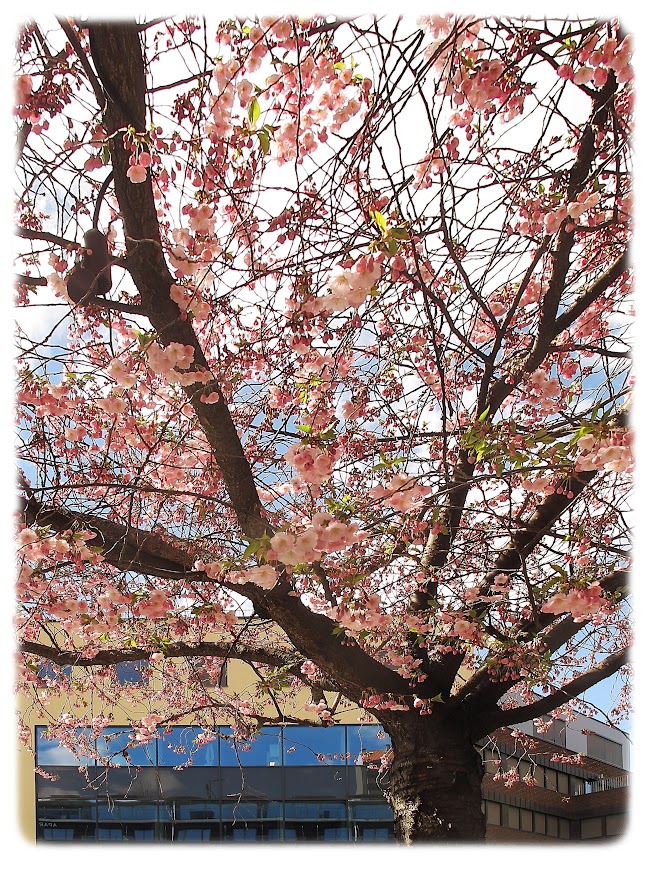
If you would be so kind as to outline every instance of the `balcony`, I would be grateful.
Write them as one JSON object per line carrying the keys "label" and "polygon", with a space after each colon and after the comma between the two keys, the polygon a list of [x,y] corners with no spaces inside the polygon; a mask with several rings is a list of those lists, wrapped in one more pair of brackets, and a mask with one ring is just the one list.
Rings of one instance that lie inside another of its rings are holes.
{"label": "balcony", "polygon": [[626,774],[620,776],[609,778],[605,778],[601,777],[595,780],[584,781],[584,783],[577,785],[575,790],[574,795],[583,795],[615,789],[627,787],[630,785],[630,775]]}

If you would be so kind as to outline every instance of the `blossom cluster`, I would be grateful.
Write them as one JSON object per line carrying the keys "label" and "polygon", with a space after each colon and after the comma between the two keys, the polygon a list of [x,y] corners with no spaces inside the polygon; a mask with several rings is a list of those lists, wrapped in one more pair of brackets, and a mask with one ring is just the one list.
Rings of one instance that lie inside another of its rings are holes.
{"label": "blossom cluster", "polygon": [[603,471],[618,472],[631,471],[634,463],[631,447],[632,433],[624,431],[618,431],[606,438],[600,439],[591,434],[584,435],[578,441],[578,447],[582,450],[575,462],[575,470],[580,471]]}
{"label": "blossom cluster", "polygon": [[383,504],[403,513],[409,512],[422,504],[423,498],[431,494],[432,490],[430,487],[418,484],[415,479],[402,472],[394,475],[387,485],[378,485],[368,491],[369,497],[373,499],[382,499]]}
{"label": "blossom cluster", "polygon": [[311,525],[299,533],[279,532],[272,537],[267,555],[267,560],[278,561],[288,566],[312,562],[321,558],[324,553],[330,553],[342,550],[362,540],[366,535],[359,530],[358,524],[339,521],[326,512],[319,512],[312,516]]}
{"label": "blossom cluster", "polygon": [[335,463],[338,457],[337,453],[327,453],[319,448],[300,443],[288,449],[284,455],[285,459],[296,471],[302,483],[317,486],[330,477]]}
{"label": "blossom cluster", "polygon": [[584,44],[577,54],[576,60],[581,65],[574,69],[571,63],[561,64],[558,68],[557,73],[560,77],[577,85],[593,84],[596,88],[601,88],[607,83],[610,71],[614,71],[618,83],[624,83],[630,81],[634,75],[631,64],[632,50],[632,37],[628,35],[620,42],[613,38],[609,38],[599,45],[600,38],[598,34],[593,34]]}
{"label": "blossom cluster", "polygon": [[175,284],[170,287],[170,297],[178,306],[182,313],[190,312],[196,320],[204,320],[209,316],[211,309],[209,305],[200,298],[197,291],[182,285]]}
{"label": "blossom cluster", "polygon": [[304,303],[302,309],[310,314],[341,312],[351,307],[357,308],[364,303],[370,293],[381,277],[382,271],[381,262],[382,256],[368,255],[359,259],[350,267],[339,266],[332,271],[327,281],[327,285],[330,291],[326,296],[313,298]]}
{"label": "blossom cluster", "polygon": [[599,582],[594,582],[586,588],[573,588],[566,592],[560,591],[556,593],[542,605],[541,612],[554,614],[569,613],[573,616],[575,622],[581,622],[598,612],[608,604],[607,600],[602,596],[602,589]]}
{"label": "blossom cluster", "polygon": [[140,744],[149,743],[156,735],[157,728],[164,718],[156,714],[146,714],[137,724],[134,735],[135,741]]}
{"label": "blossom cluster", "polygon": [[552,198],[541,195],[535,196],[528,196],[520,206],[520,215],[522,219],[515,225],[516,233],[527,236],[537,235],[543,232],[547,235],[554,235],[563,225],[568,229],[573,229],[573,225],[578,225],[581,219],[589,226],[594,226],[605,220],[605,211],[595,210],[602,200],[599,192],[583,191],[577,195],[577,199],[567,203],[558,204]]}

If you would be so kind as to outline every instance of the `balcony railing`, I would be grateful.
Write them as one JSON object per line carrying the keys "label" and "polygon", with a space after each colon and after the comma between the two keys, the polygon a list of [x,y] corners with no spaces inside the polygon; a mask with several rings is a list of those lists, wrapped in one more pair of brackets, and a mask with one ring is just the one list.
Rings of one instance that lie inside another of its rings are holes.
{"label": "balcony railing", "polygon": [[587,794],[630,786],[630,775],[627,774],[610,778],[600,778],[596,780],[586,781],[582,784],[576,786],[575,795],[580,795]]}

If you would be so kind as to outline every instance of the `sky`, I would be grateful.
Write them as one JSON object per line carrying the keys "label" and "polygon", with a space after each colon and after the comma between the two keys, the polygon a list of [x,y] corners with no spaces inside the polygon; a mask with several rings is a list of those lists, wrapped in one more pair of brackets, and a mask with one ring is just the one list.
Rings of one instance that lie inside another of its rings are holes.
{"label": "sky", "polygon": [[[650,150],[650,108],[653,102],[646,36],[653,25],[653,12],[642,3],[577,0],[574,4],[552,0],[545,3],[521,2],[425,4],[405,1],[399,6],[403,15],[452,11],[459,13],[566,16],[572,9],[574,14],[609,17],[619,13],[626,27],[635,34],[635,59],[638,101],[635,174],[637,199],[635,252],[636,288],[635,369],[638,378],[633,416],[637,442],[636,488],[633,503],[636,521],[635,542],[635,628],[640,631],[635,650],[635,715],[632,720],[636,777],[631,814],[631,834],[616,846],[555,847],[564,851],[574,850],[577,862],[580,849],[594,868],[610,868],[616,863],[635,859],[645,832],[644,813],[647,800],[643,795],[644,782],[652,783],[649,755],[645,743],[650,727],[650,703],[647,698],[648,668],[651,640],[644,616],[653,606],[647,572],[651,536],[646,529],[651,510],[647,505],[653,470],[651,452],[647,450],[653,389],[650,333],[653,325],[650,291],[651,267],[648,261],[649,234],[648,199],[653,188],[653,172],[645,157]],[[6,230],[2,237],[2,263],[5,270],[5,289],[0,305],[6,306],[0,318],[0,353],[7,355],[3,358],[5,378],[0,379],[0,407],[6,416],[0,430],[5,441],[0,466],[0,485],[7,496],[0,508],[0,551],[5,565],[1,636],[6,648],[0,691],[6,700],[2,725],[5,749],[14,745],[14,725],[9,714],[13,707],[11,663],[13,648],[11,617],[13,610],[12,583],[13,548],[10,539],[14,466],[12,433],[13,421],[13,380],[10,350],[13,345],[11,299],[11,230],[13,143],[2,136],[4,171],[0,176],[4,189]],[[14,27],[28,14],[35,17],[45,11],[70,14],[72,9],[31,2],[19,19],[16,8],[4,13],[0,38],[5,40],[0,56],[6,65],[2,76],[5,119],[10,113]],[[526,860],[532,869],[550,865],[553,856],[549,851],[513,846],[509,848],[492,848],[483,856],[483,867],[519,867]],[[398,5],[378,0],[373,4],[355,4],[334,0],[327,5],[320,3],[319,10],[350,16],[353,11],[397,14]],[[304,850],[289,852],[282,849],[257,851],[257,857],[265,852],[265,867],[303,868],[309,860]],[[234,12],[297,13],[306,14],[315,7],[311,4],[269,2],[234,6]],[[54,868],[70,864],[70,854],[65,847],[49,853],[39,846],[39,860]],[[146,3],[138,5],[139,11],[157,18],[180,7]],[[161,869],[179,867],[179,851],[174,849],[174,857],[157,849],[156,864]],[[384,867],[388,848],[365,847],[365,859]],[[358,854],[346,848],[338,851],[338,862],[348,868],[360,863]],[[115,866],[115,857],[99,851],[92,854],[93,865],[98,868]],[[2,793],[6,820],[11,819],[13,799],[6,776]],[[34,862],[33,849],[15,834],[12,846]],[[133,14],[133,8],[117,0],[111,6],[114,16]],[[333,857],[320,848],[309,848],[313,859],[330,861]],[[468,862],[474,862],[474,848],[456,848],[456,859],[464,852]],[[202,3],[184,7],[186,11],[203,12]],[[599,690],[599,704],[603,704],[608,688]],[[5,124],[4,130],[12,131],[12,124]],[[420,854],[431,848],[417,848]]]}

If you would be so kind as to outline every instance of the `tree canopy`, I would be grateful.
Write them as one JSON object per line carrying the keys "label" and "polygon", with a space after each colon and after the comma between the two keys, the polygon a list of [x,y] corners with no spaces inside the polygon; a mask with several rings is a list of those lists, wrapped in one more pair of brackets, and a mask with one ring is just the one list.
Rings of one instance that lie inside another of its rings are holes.
{"label": "tree canopy", "polygon": [[[97,691],[92,726],[102,729],[116,700],[138,699],[131,740],[146,743],[157,730],[192,715],[209,737],[218,722],[230,722],[244,739],[268,722],[336,722],[343,706],[359,705],[378,719],[418,712],[427,719],[453,709],[467,711],[471,737],[553,711],[591,711],[577,697],[618,671],[625,685],[610,714],[617,723],[627,709],[629,509],[632,434],[628,428],[631,206],[632,41],[616,21],[446,17],[175,19],[97,23],[63,18],[26,23],[17,37],[16,160],[19,487],[18,582],[19,689],[27,696],[26,716],[44,716],[64,743],[90,715],[73,701]],[[229,658],[251,663],[257,678],[245,695],[220,686],[220,669]],[[138,659],[158,682],[120,686],[114,666]],[[292,694],[308,687],[313,701],[288,715]],[[70,700],[55,716],[53,699]]]}

